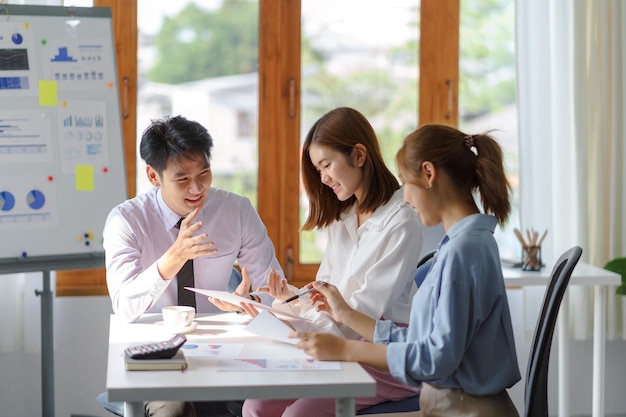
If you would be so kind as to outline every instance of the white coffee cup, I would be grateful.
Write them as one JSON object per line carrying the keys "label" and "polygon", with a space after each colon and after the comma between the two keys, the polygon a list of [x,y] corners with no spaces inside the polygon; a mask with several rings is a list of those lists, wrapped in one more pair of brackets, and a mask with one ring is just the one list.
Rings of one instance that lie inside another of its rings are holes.
{"label": "white coffee cup", "polygon": [[195,315],[195,308],[188,306],[164,306],[162,309],[162,316],[165,327],[178,328],[186,327],[192,324]]}

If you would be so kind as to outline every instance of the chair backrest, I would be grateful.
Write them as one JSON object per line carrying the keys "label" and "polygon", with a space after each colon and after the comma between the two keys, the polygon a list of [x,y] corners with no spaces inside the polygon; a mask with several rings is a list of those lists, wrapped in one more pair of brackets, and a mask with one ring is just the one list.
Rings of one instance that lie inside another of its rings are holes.
{"label": "chair backrest", "polygon": [[417,266],[418,268],[425,263],[431,260],[437,252],[437,249],[433,249],[433,250],[426,252],[419,260],[417,264]]}
{"label": "chair backrest", "polygon": [[552,341],[559,309],[573,270],[582,255],[582,248],[575,246],[567,251],[557,260],[550,276],[535,329],[527,370],[525,390],[525,404],[524,417],[548,417],[547,385],[548,377],[548,368]]}
{"label": "chair backrest", "polygon": [[434,260],[434,256],[438,250],[434,250],[430,251],[423,255],[420,259],[417,264],[417,268],[414,280],[418,288],[420,287]]}

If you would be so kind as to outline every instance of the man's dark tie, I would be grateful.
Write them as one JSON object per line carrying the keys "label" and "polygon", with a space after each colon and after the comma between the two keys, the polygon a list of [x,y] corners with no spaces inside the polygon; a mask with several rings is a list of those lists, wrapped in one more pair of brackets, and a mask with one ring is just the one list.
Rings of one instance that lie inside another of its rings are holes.
{"label": "man's dark tie", "polygon": [[[177,275],[178,299],[178,305],[182,305],[196,307],[195,293],[191,291],[184,289],[184,287],[194,287],[194,282],[193,259],[189,259],[180,270]],[[185,218],[181,218],[177,224],[177,228],[180,228],[181,221]]]}

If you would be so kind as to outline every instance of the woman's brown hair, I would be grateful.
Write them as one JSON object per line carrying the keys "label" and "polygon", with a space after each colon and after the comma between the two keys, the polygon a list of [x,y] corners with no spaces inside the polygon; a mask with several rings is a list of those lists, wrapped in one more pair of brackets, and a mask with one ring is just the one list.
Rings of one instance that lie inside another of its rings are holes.
{"label": "woman's brown hair", "polygon": [[493,214],[501,225],[505,224],[511,210],[510,199],[510,185],[506,177],[503,165],[503,151],[493,137],[486,133],[474,135],[468,135],[453,127],[436,124],[429,124],[422,126],[407,136],[401,148],[396,155],[396,162],[407,182],[420,176],[422,162],[429,161],[437,168],[446,172],[456,186],[462,191],[466,191],[471,195],[475,190],[479,191],[482,206],[485,211]]}
{"label": "woman's brown hair", "polygon": [[363,212],[370,212],[389,201],[393,194],[400,186],[397,179],[384,163],[377,137],[371,125],[365,117],[355,109],[346,107],[341,107],[332,110],[324,115],[312,126],[305,139],[303,146],[301,163],[303,184],[309,200],[309,212],[302,229],[307,230],[326,227],[340,218],[341,214],[355,203],[356,199],[354,196],[345,201],[340,201],[329,187],[322,183],[320,174],[310,159],[309,152],[311,144],[328,147],[341,153],[351,165],[351,156],[355,145],[362,144],[366,149],[367,155],[363,167],[363,182],[364,198],[359,202],[358,209]]}

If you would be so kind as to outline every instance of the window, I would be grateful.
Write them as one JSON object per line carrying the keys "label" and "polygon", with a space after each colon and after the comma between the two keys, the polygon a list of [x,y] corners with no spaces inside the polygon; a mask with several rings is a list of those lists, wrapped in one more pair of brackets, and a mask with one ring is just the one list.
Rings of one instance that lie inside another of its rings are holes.
{"label": "window", "polygon": [[[139,65],[137,99],[137,147],[142,133],[152,119],[180,115],[200,123],[207,128],[214,141],[212,159],[213,185],[247,196],[255,205],[257,190],[258,152],[256,135],[258,92],[258,0],[237,1],[233,0],[190,0],[177,2],[149,0],[137,0],[139,41],[138,58]],[[151,187],[147,180],[143,161],[137,154],[137,192],[141,193]]]}
{"label": "window", "polygon": [[[323,8],[326,2],[283,0],[253,2],[258,24],[258,33],[257,67],[217,74],[219,84],[200,77],[163,86],[164,82],[147,76],[148,62],[157,59],[142,46],[142,55],[137,55],[137,5],[140,9],[141,23],[160,24],[160,19],[152,14],[161,2],[142,0],[94,0],[94,6],[108,6],[113,9],[118,69],[120,81],[129,194],[133,196],[145,186],[135,181],[145,177],[143,167],[135,161],[137,150],[136,138],[147,125],[149,117],[180,113],[205,123],[216,139],[226,138],[236,143],[251,142],[250,150],[236,155],[216,146],[214,162],[223,161],[227,166],[218,167],[215,184],[249,196],[256,205],[276,248],[278,259],[296,286],[314,279],[319,251],[308,252],[304,237],[302,244],[305,250],[301,256],[299,232],[302,208],[300,203],[299,182],[300,139],[323,107],[311,99],[320,92],[319,75],[326,71],[331,76],[341,61],[318,62],[318,77],[307,71],[314,58],[307,55],[315,44],[305,44],[315,34],[308,25],[311,6]],[[388,146],[384,153],[391,157],[399,144],[389,139],[408,131],[414,124],[430,122],[457,123],[458,55],[459,0],[394,0],[391,7],[373,5],[380,14],[388,8],[391,17],[401,15],[402,30],[411,32],[393,50],[377,51],[370,49],[371,63],[354,65],[350,75],[356,76],[354,93],[366,98],[372,93],[374,109],[367,109],[359,102],[352,105],[364,111]],[[183,45],[199,41],[207,34],[176,25],[175,17],[188,7],[198,7],[200,13],[214,13],[230,0],[197,1],[180,3],[164,2],[172,32],[162,42],[174,40]],[[388,101],[367,89],[370,82],[391,95],[398,88],[419,89],[420,94],[408,95]],[[70,290],[68,294],[107,293],[103,271],[99,282],[90,287],[93,292]],[[141,45],[158,42],[156,33],[141,29]],[[250,135],[244,141],[243,112],[250,123]],[[385,71],[394,71],[393,83],[380,75]],[[221,116],[219,127],[211,128],[213,115]],[[237,20],[222,19],[225,25],[237,24]],[[141,91],[139,104],[135,105],[135,91]],[[393,114],[392,109],[402,109],[402,117]],[[89,271],[80,276],[81,281],[94,273]],[[318,96],[329,100],[334,96],[325,94]],[[57,278],[57,290],[65,284]],[[387,120],[382,116],[389,113],[395,116]],[[210,91],[210,97],[197,91]],[[141,70],[136,70],[137,60]]]}
{"label": "window", "polygon": [[[332,50],[346,45],[330,41],[330,52],[320,53],[314,48],[323,43],[326,30],[320,31],[320,38],[314,41],[315,32],[310,29],[332,23],[346,35],[355,32],[349,11],[354,14],[362,7],[347,8],[342,15],[342,7],[335,3],[333,9],[338,19],[323,19],[316,25],[307,17],[309,12],[323,14],[325,2],[291,2],[284,0],[271,3],[267,14],[274,13],[277,28],[263,25],[264,9],[261,10],[261,48],[273,46],[269,53],[260,55],[261,78],[269,91],[282,91],[282,96],[271,98],[260,90],[260,153],[259,184],[279,178],[279,188],[259,192],[259,211],[268,225],[277,224],[278,228],[270,232],[287,277],[296,285],[302,285],[314,279],[323,242],[319,236],[312,234],[300,238],[299,230],[306,205],[301,205],[299,177],[300,141],[294,143],[294,138],[301,138],[313,121],[321,115],[321,109],[350,104],[363,111],[376,127],[380,138],[389,147],[384,152],[391,158],[400,144],[392,139],[395,135],[401,139],[418,123],[439,122],[455,124],[457,120],[458,36],[454,28],[458,28],[459,5],[457,0],[394,1],[389,8],[372,5],[380,19],[399,18],[398,28],[406,33],[403,41],[394,48],[386,50],[369,47],[369,60],[358,60],[366,54],[357,47],[347,53],[350,65],[339,56],[333,61]],[[337,88],[330,81],[337,71],[344,71],[340,78],[355,76],[349,86],[352,90]],[[390,99],[367,90],[368,83],[390,95],[403,87],[408,94]],[[300,15],[302,20],[278,19],[282,15]],[[273,161],[280,167],[272,172],[264,167]],[[382,68],[389,73],[383,77],[378,77]],[[361,100],[350,100],[353,95]],[[419,99],[416,91],[419,82]]]}
{"label": "window", "polygon": [[[387,164],[394,172],[394,157],[405,135],[417,126],[417,99],[419,0],[395,0],[386,2],[384,7],[378,7],[379,2],[375,0],[345,0],[341,2],[330,0],[302,0],[301,71],[301,122],[300,139],[302,143],[312,124],[327,111],[339,106],[354,107],[366,116],[376,131]],[[321,230],[299,232],[299,262],[305,264],[316,264],[320,262],[326,246],[326,234]],[[306,220],[308,201],[304,190],[300,189],[299,225]]]}
{"label": "window", "polygon": [[245,140],[249,139],[253,135],[255,131],[254,126],[256,121],[251,117],[250,113],[243,111],[239,111],[237,114],[237,135],[239,139]]}
{"label": "window", "polygon": [[459,129],[471,134],[475,134],[493,130],[491,133],[503,148],[505,160],[505,169],[513,189],[512,210],[509,222],[505,229],[498,228],[495,234],[501,257],[516,260],[520,257],[520,248],[512,229],[519,226],[519,185],[517,107],[516,102],[516,77],[514,36],[515,28],[515,0],[476,1],[463,0],[461,4],[460,35]]}

